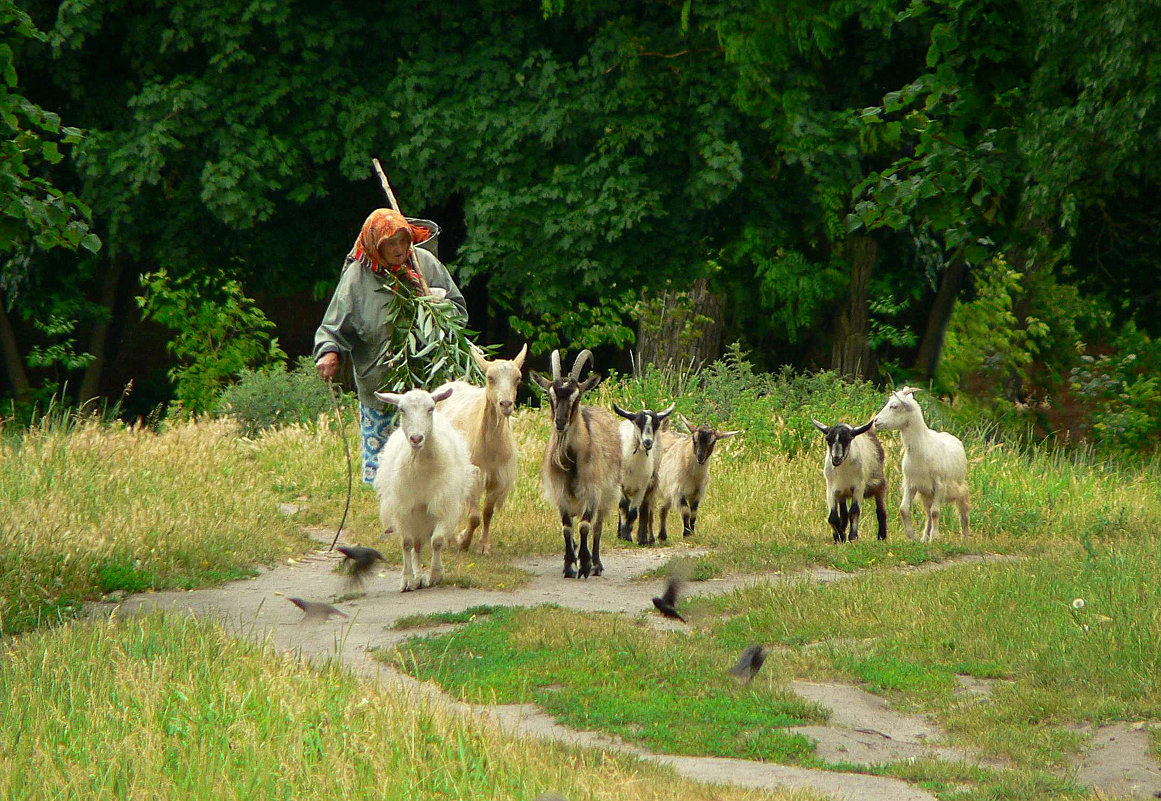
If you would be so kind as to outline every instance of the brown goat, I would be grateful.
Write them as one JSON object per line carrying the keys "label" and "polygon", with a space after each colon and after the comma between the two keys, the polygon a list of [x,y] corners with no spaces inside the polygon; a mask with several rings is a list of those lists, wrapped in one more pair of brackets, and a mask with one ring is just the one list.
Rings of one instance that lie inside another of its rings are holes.
{"label": "brown goat", "polygon": [[[606,513],[617,503],[620,491],[621,449],[617,418],[605,409],[583,406],[581,401],[584,394],[598,385],[603,378],[595,372],[581,383],[580,376],[586,362],[592,360],[592,352],[586,349],[578,355],[568,377],[562,377],[559,350],[552,352],[552,381],[548,380],[534,371],[529,375],[547,394],[554,427],[545,450],[541,473],[544,495],[560,511],[564,541],[564,574],[565,578],[599,576],[603,571],[600,555],[601,532]],[[579,516],[579,552],[574,549],[573,518]],[[592,532],[592,549],[590,554],[587,539]],[[579,558],[579,572],[575,567]]]}
{"label": "brown goat", "polygon": [[692,536],[695,532],[699,506],[709,482],[709,462],[717,441],[739,434],[738,430],[719,432],[709,425],[701,425],[694,429],[684,417],[679,417],[688,434],[683,435],[668,431],[663,431],[662,442],[664,448],[659,471],[657,494],[660,523],[658,536],[663,541],[667,539],[667,520],[670,507],[679,506],[683,521],[683,536]]}

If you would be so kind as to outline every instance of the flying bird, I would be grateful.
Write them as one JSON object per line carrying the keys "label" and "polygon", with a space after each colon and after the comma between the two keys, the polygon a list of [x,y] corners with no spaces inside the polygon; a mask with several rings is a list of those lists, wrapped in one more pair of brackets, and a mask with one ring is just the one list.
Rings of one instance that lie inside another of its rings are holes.
{"label": "flying bird", "polygon": [[740,683],[747,684],[751,682],[760,669],[765,659],[765,652],[763,647],[759,645],[754,645],[745,649],[737,663],[729,672]]}
{"label": "flying bird", "polygon": [[382,554],[375,549],[368,547],[339,545],[336,549],[344,555],[344,564],[350,563],[348,574],[353,582],[361,584],[364,579],[372,572],[375,562],[384,560]]}
{"label": "flying bird", "polygon": [[679,620],[685,623],[685,618],[676,610],[677,594],[683,580],[675,576],[670,576],[667,582],[665,591],[662,596],[652,598],[652,602],[659,612],[665,617]]}
{"label": "flying bird", "polygon": [[333,614],[345,618],[349,616],[330,604],[323,602],[310,601],[295,597],[289,597],[286,599],[305,612],[301,622],[326,622]]}

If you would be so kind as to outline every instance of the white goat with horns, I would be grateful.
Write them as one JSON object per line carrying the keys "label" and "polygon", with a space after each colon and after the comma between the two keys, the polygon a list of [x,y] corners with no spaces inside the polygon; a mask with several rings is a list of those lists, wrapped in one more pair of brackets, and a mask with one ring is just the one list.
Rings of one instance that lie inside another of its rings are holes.
{"label": "white goat with horns", "polygon": [[491,551],[490,533],[492,517],[502,506],[514,485],[518,474],[518,450],[509,424],[528,348],[526,343],[514,360],[489,360],[476,347],[472,348],[473,359],[485,376],[485,387],[479,387],[463,381],[448,382],[436,391],[451,387],[454,391],[452,396],[438,404],[438,408],[467,439],[472,463],[480,469],[483,486],[482,510],[479,496],[472,498],[467,524],[457,539],[460,550],[469,550],[476,528],[480,528],[480,549],[483,554]]}
{"label": "white goat with horns", "polygon": [[[617,502],[620,491],[621,449],[617,418],[605,409],[581,405],[583,395],[598,385],[603,378],[595,372],[582,382],[579,377],[593,353],[586,349],[578,355],[568,376],[562,378],[560,352],[554,349],[551,357],[552,381],[548,380],[534,371],[529,375],[547,394],[554,427],[544,453],[541,472],[544,495],[560,511],[564,541],[564,574],[565,578],[599,576],[603,570],[600,558],[600,542],[603,523],[610,508]],[[574,550],[573,519],[579,515],[579,552]],[[590,530],[592,534],[592,551],[587,547]],[[575,567],[579,556],[579,572]]]}
{"label": "white goat with horns", "polygon": [[883,408],[873,419],[874,430],[900,430],[904,451],[902,462],[902,496],[900,510],[905,535],[916,540],[911,512],[914,499],[917,494],[927,513],[926,531],[919,541],[932,541],[939,536],[940,507],[946,502],[954,502],[959,508],[962,537],[969,535],[970,492],[967,477],[968,463],[963,443],[951,433],[933,431],[927,427],[920,407],[912,395],[919,390],[913,387],[904,387],[892,394]]}

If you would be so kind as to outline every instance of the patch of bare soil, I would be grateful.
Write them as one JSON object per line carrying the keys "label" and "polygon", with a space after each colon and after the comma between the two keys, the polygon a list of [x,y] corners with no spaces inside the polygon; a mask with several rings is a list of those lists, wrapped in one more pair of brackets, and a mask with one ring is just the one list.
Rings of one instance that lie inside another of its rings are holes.
{"label": "patch of bare soil", "polygon": [[[370,650],[390,647],[423,631],[392,629],[395,620],[408,614],[462,611],[476,605],[529,606],[550,603],[573,609],[634,614],[653,609],[651,598],[662,591],[665,581],[639,579],[675,556],[699,555],[700,550],[687,548],[649,549],[611,548],[605,556],[606,574],[587,580],[563,580],[559,557],[528,558],[513,563],[532,576],[527,584],[509,592],[441,586],[400,594],[397,569],[385,569],[355,592],[336,568],[342,556],[323,549],[250,578],[207,590],[139,594],[118,603],[95,604],[92,615],[128,614],[160,609],[214,619],[242,636],[269,640],[276,648],[315,662],[338,659],[361,676],[430,698],[458,712],[483,716],[517,734],[627,752],[672,766],[684,776],[705,782],[734,784],[756,788],[805,788],[848,801],[932,801],[933,795],[898,779],[806,769],[742,760],[654,754],[606,736],[567,729],[533,706],[469,707],[450,698],[437,686],[416,681],[371,656]],[[795,690],[832,710],[831,725],[796,729],[818,741],[818,755],[837,761],[871,764],[922,756],[978,762],[972,755],[938,745],[939,734],[925,720],[891,711],[878,699],[853,687],[802,683]],[[849,576],[838,570],[816,569],[797,574],[740,576],[689,584],[689,594],[715,595],[760,582],[798,580],[837,581]],[[302,612],[287,600],[291,597],[333,601],[349,618],[304,625]],[[990,559],[972,556],[943,565]],[[941,566],[926,566],[910,570],[927,571]]]}
{"label": "patch of bare soil", "polygon": [[1140,799],[1161,797],[1161,766],[1150,757],[1150,727],[1143,723],[1119,723],[1100,727],[1094,732],[1087,751],[1078,767],[1076,778],[1078,783],[1099,788],[1110,797]]}

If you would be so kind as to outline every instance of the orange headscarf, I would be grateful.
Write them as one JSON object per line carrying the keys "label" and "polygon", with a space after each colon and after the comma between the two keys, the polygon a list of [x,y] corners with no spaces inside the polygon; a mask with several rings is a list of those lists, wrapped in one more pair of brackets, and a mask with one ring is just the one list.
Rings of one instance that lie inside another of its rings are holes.
{"label": "orange headscarf", "polygon": [[403,229],[409,232],[412,244],[418,244],[427,240],[431,233],[428,228],[410,224],[400,213],[391,209],[381,208],[372,212],[364,222],[353,251],[354,258],[358,260],[368,262],[373,272],[382,275],[390,273],[410,283],[417,289],[421,286],[420,277],[409,264],[389,265],[380,263],[379,247],[383,241],[390,238]]}

